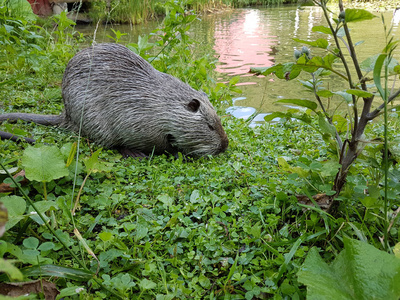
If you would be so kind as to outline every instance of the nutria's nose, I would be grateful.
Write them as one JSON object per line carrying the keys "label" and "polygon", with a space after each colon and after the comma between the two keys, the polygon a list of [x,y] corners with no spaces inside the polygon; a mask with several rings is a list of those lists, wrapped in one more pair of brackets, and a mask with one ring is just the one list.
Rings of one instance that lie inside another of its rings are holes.
{"label": "nutria's nose", "polygon": [[223,152],[228,148],[229,142],[229,141],[226,135],[223,138],[222,136],[221,143],[221,148],[220,146],[221,152]]}

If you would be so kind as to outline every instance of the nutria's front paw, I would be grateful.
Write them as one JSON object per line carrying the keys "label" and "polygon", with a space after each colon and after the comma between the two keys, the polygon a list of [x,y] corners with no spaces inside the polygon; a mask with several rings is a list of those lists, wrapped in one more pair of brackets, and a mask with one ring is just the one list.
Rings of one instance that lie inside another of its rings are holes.
{"label": "nutria's front paw", "polygon": [[124,148],[119,148],[118,150],[124,158],[133,157],[133,158],[137,158],[141,159],[146,158],[149,156],[143,153],[143,152],[132,149],[127,148],[123,147]]}

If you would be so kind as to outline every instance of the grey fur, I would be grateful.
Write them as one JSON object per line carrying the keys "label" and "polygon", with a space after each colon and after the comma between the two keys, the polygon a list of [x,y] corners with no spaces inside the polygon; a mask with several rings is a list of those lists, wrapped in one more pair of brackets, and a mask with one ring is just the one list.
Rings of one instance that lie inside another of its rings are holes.
{"label": "grey fur", "polygon": [[215,155],[226,150],[228,146],[228,139],[219,118],[205,93],[197,91],[181,81],[174,77],[156,70],[145,60],[124,46],[116,44],[99,44],[80,51],[70,60],[65,71],[62,84],[62,94],[64,101],[64,110],[62,117],[61,126],[77,131],[81,130],[81,134],[109,148],[126,148],[136,152],[148,154],[153,153],[159,154],[167,151],[175,154],[179,151],[185,154],[194,156]]}
{"label": "grey fur", "polygon": [[0,114],[0,123],[4,121],[14,122],[18,120],[19,119],[43,125],[59,125],[62,121],[62,117],[59,115],[42,115],[38,114],[22,113],[8,113],[4,114]]}

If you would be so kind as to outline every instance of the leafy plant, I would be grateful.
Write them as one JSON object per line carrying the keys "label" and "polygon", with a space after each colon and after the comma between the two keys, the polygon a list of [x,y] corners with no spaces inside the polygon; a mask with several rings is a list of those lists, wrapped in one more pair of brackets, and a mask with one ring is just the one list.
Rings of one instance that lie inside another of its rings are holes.
{"label": "leafy plant", "polygon": [[[360,64],[357,58],[355,47],[350,34],[349,23],[369,20],[375,16],[368,11],[357,9],[344,9],[341,1],[339,2],[340,12],[337,19],[332,22],[330,18],[326,0],[313,2],[323,9],[328,26],[315,26],[312,31],[328,35],[333,38],[334,44],[330,45],[327,39],[321,38],[314,41],[296,40],[304,44],[324,50],[326,54],[311,56],[310,50],[305,46],[300,50],[295,51],[296,62],[275,65],[269,68],[261,68],[253,69],[254,72],[266,75],[273,73],[279,78],[289,80],[297,78],[301,72],[309,73],[311,80],[300,81],[304,87],[314,95],[316,102],[308,99],[284,99],[277,102],[289,103],[306,108],[307,112],[299,113],[291,111],[287,113],[274,113],[266,117],[266,120],[271,120],[276,117],[295,118],[314,126],[328,144],[331,152],[336,158],[340,166],[332,183],[333,198],[337,197],[343,189],[349,171],[354,162],[360,155],[368,142],[365,137],[365,130],[368,123],[382,114],[387,117],[387,105],[393,101],[400,93],[400,89],[396,91],[390,91],[387,85],[389,75],[398,76],[400,69],[398,63],[393,57],[393,52],[399,42],[390,37],[390,29],[387,33],[387,42],[382,54],[371,58]],[[350,107],[346,118],[336,113],[336,108],[333,113],[328,110],[334,97],[340,98]],[[335,91],[329,88],[329,82],[333,76],[336,81],[347,83],[348,87],[344,90]],[[367,75],[373,70],[374,89],[378,92],[370,92],[371,87],[367,83],[372,80]],[[382,97],[380,105],[373,109],[372,104],[375,98]],[[310,117],[310,110],[316,116],[317,126]],[[381,83],[381,69],[386,70],[383,79],[385,84]],[[387,145],[385,147],[384,159],[388,158]],[[344,54],[343,44],[349,53],[349,57]],[[330,208],[335,207],[337,202],[332,200]],[[383,138],[388,136],[386,131]],[[386,139],[384,145],[388,144]],[[389,169],[387,164],[385,170]],[[384,126],[387,128],[387,121]],[[390,204],[386,203],[385,208]]]}
{"label": "leafy plant", "polygon": [[398,283],[400,279],[400,259],[394,256],[379,250],[364,242],[345,238],[344,243],[344,249],[329,266],[324,262],[318,253],[318,248],[311,249],[304,263],[298,272],[299,280],[307,286],[307,299],[394,299],[400,298],[400,287]]}

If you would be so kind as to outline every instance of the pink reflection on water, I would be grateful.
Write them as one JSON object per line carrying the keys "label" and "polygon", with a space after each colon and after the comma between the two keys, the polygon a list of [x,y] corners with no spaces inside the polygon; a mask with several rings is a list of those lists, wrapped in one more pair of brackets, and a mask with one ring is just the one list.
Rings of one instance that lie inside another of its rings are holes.
{"label": "pink reflection on water", "polygon": [[231,76],[238,75],[242,75],[248,73],[251,67],[262,67],[274,65],[274,56],[276,52],[277,37],[270,35],[268,20],[262,19],[260,11],[255,9],[242,10],[234,19],[226,19],[216,24],[214,36],[215,38],[215,44],[214,48],[219,57],[219,61],[221,64],[217,66],[217,71]]}

